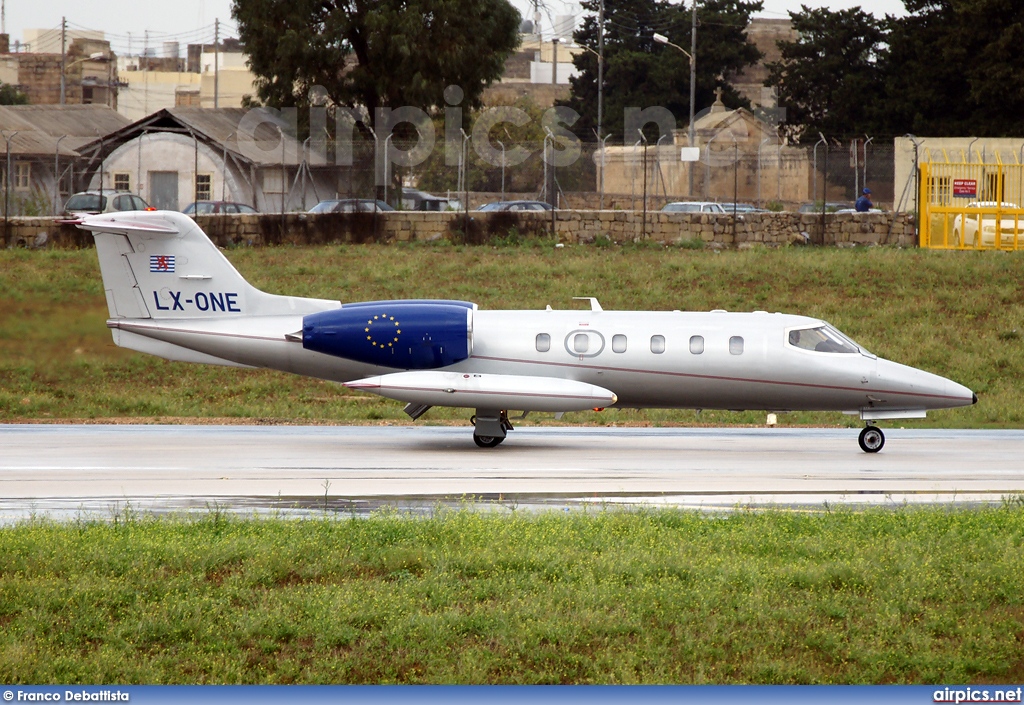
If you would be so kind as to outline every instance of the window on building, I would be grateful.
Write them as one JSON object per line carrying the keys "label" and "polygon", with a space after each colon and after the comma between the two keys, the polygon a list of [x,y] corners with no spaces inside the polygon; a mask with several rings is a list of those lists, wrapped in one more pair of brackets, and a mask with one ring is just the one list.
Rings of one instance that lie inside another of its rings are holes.
{"label": "window on building", "polygon": [[704,349],[704,337],[697,335],[693,335],[689,341],[689,351],[693,354],[698,355],[703,353]]}
{"label": "window on building", "polygon": [[652,353],[659,354],[664,353],[666,348],[664,335],[653,335],[650,340],[650,348]]}
{"label": "window on building", "polygon": [[282,174],[280,169],[267,169],[262,172],[262,185],[264,193],[282,193],[284,190]]}
{"label": "window on building", "polygon": [[550,335],[546,333],[541,333],[536,336],[536,348],[538,352],[548,352],[550,349]]}
{"label": "window on building", "polygon": [[979,200],[998,202],[1002,202],[1005,197],[1005,181],[998,172],[992,173],[984,173],[983,186],[983,191],[979,196]]}
{"label": "window on building", "polygon": [[739,336],[732,336],[729,341],[729,352],[733,355],[740,355],[743,353],[744,343],[744,339]]}
{"label": "window on building", "polygon": [[626,352],[627,346],[627,339],[625,335],[617,334],[612,337],[612,348],[614,353],[622,353]]}
{"label": "window on building", "polygon": [[115,191],[131,191],[131,184],[130,173],[126,172],[115,172],[113,175],[113,185]]}
{"label": "window on building", "polygon": [[196,177],[195,200],[197,201],[212,200],[212,174],[197,174]]}
{"label": "window on building", "polygon": [[27,162],[18,162],[15,166],[13,187],[17,190],[28,190],[30,187],[31,171],[31,163]]}
{"label": "window on building", "polygon": [[929,203],[940,205],[949,204],[951,196],[951,190],[950,177],[930,177],[928,181],[928,195]]}
{"label": "window on building", "polygon": [[94,101],[94,91],[93,87],[89,86],[82,86],[82,104],[92,104]]}

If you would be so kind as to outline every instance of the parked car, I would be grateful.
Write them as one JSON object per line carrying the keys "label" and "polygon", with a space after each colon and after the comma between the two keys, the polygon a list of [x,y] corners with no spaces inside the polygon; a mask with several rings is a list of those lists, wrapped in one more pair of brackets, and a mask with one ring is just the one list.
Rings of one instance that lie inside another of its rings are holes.
{"label": "parked car", "polygon": [[187,215],[231,214],[240,213],[253,214],[257,213],[256,209],[248,205],[240,203],[223,201],[198,201],[188,205],[182,212]]}
{"label": "parked car", "polygon": [[402,208],[406,210],[435,212],[457,210],[456,205],[460,206],[459,202],[449,198],[440,196],[436,196],[413,188],[403,188],[402,203]]}
{"label": "parked car", "polygon": [[111,212],[141,210],[155,210],[141,197],[126,191],[96,190],[91,190],[73,194],[64,205],[64,216],[72,218],[80,218],[89,215]]}
{"label": "parked car", "polygon": [[[822,209],[822,202],[809,202],[803,204],[799,207],[798,212],[807,214],[810,213],[821,213]],[[827,202],[824,204],[826,213],[833,213],[839,210],[851,208],[850,203],[836,202]]]}
{"label": "parked car", "polygon": [[766,209],[757,207],[751,204],[745,203],[720,203],[725,212],[730,214],[734,212],[734,211],[739,214],[751,213],[768,212]]}
{"label": "parked car", "polygon": [[834,211],[835,214],[853,214],[866,212],[867,213],[880,213],[885,212],[880,209],[876,208],[872,208],[867,211],[858,211],[854,208],[844,208]]}
{"label": "parked car", "polygon": [[689,201],[685,202],[672,202],[665,205],[662,209],[663,212],[696,213],[711,213],[724,214],[726,212],[722,205],[716,202],[700,202]]}
{"label": "parked car", "polygon": [[341,213],[364,212],[370,213],[375,212],[395,211],[395,209],[385,202],[380,200],[370,199],[335,199],[322,201],[307,212],[312,213]]}
{"label": "parked car", "polygon": [[[986,201],[968,203],[964,210],[978,210],[985,209],[985,213],[967,214],[957,214],[954,220],[953,231],[953,241],[957,245],[975,246],[980,222],[982,231],[980,246],[995,246],[996,216],[994,209],[1007,209],[1020,210],[1015,203]],[[1012,214],[1002,214],[1000,225],[1001,245],[1013,245],[1016,236],[1018,243],[1024,246],[1024,214],[1016,215]]]}
{"label": "parked car", "polygon": [[545,202],[530,200],[515,200],[511,201],[501,201],[484,204],[475,210],[483,212],[496,211],[548,211],[552,210],[551,205]]}

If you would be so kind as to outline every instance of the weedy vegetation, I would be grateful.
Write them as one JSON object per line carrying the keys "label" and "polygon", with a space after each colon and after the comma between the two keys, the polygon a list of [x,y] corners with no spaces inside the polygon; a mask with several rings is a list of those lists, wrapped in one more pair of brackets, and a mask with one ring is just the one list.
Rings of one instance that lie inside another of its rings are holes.
{"label": "weedy vegetation", "polygon": [[119,511],[116,521],[54,524],[36,520],[0,530],[0,680],[7,683],[546,683],[1010,683],[1024,680],[1021,637],[1024,620],[1024,512],[1017,502],[980,510],[911,509],[798,513],[739,511],[718,517],[677,510],[488,515],[466,510],[439,510],[433,517],[412,519],[390,511],[363,519],[249,520],[213,512],[192,519],[156,520]]}

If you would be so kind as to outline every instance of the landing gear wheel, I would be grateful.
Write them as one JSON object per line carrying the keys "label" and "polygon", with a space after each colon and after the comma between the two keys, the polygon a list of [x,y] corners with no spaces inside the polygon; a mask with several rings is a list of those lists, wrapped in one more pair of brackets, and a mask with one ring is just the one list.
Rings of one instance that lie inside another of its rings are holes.
{"label": "landing gear wheel", "polygon": [[497,446],[503,442],[504,437],[483,436],[474,434],[473,438],[476,445],[482,448],[492,448]]}
{"label": "landing gear wheel", "polygon": [[876,453],[881,450],[885,442],[885,438],[882,430],[874,426],[867,426],[861,432],[859,436],[859,444],[862,450],[867,453]]}

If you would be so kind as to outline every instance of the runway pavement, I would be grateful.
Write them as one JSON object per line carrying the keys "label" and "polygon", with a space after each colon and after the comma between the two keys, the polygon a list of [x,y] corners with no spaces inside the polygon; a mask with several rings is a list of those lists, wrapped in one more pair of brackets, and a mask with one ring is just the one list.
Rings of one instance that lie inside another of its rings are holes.
{"label": "runway pavement", "polygon": [[231,511],[366,512],[386,504],[416,512],[466,500],[501,511],[513,508],[571,508],[593,502],[727,508],[745,505],[820,506],[824,503],[995,502],[1024,490],[1024,431],[911,430],[886,429],[887,444],[880,454],[864,454],[857,445],[858,429],[716,428],[520,428],[496,449],[479,449],[472,441],[472,427],[190,426],[0,425],[0,521],[40,514],[58,517],[117,513],[128,504],[135,510],[161,512],[220,507]]}

